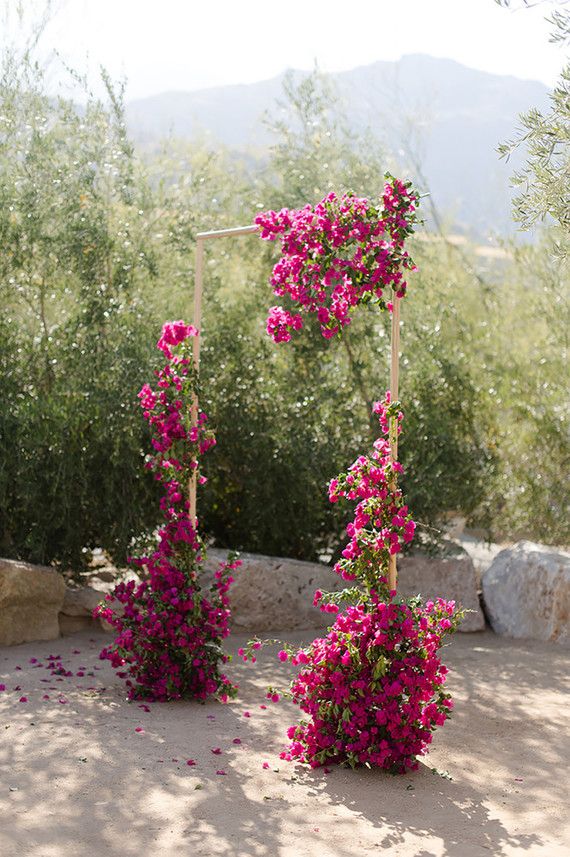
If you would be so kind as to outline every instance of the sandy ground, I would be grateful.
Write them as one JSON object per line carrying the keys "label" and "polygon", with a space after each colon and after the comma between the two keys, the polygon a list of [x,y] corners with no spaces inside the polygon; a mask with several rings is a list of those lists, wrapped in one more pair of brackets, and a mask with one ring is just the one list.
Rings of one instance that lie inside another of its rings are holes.
{"label": "sandy ground", "polygon": [[[5,857],[169,857],[173,855],[230,855],[236,857],[349,857],[382,853],[420,857],[488,855],[570,855],[568,772],[570,760],[567,684],[569,653],[553,645],[506,640],[487,633],[457,636],[445,653],[457,707],[452,720],[437,732],[431,754],[415,774],[394,777],[380,771],[335,769],[329,774],[307,771],[278,759],[286,728],[294,719],[296,709],[289,703],[265,704],[264,686],[286,683],[289,668],[268,652],[256,666],[234,663],[231,671],[242,687],[239,699],[229,705],[186,703],[152,704],[149,712],[125,700],[123,684],[97,655],[104,638],[78,635],[50,643],[35,643],[0,650],[0,727],[0,856]],[[73,675],[53,678],[45,667],[49,655],[59,655]]]}

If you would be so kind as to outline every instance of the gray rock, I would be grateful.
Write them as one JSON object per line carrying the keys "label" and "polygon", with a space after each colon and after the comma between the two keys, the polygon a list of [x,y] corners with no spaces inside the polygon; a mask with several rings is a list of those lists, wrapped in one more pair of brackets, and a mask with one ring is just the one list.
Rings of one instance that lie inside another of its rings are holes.
{"label": "gray rock", "polygon": [[67,587],[65,591],[65,596],[61,612],[67,616],[92,617],[93,611],[104,598],[105,594],[90,587],[85,587],[75,588]]}
{"label": "gray rock", "polygon": [[70,616],[60,612],[58,619],[60,632],[61,637],[87,631],[101,631],[101,625],[98,620],[87,616]]}
{"label": "gray rock", "polygon": [[[235,574],[235,581],[230,591],[233,628],[250,632],[305,629],[326,627],[331,621],[331,616],[313,607],[312,602],[315,589],[330,591],[343,588],[345,583],[333,573],[331,568],[322,564],[250,554],[241,554],[242,566]],[[462,631],[481,631],[485,624],[478,597],[475,572],[472,561],[466,556],[442,559],[433,559],[424,555],[400,559],[398,589],[405,597],[421,593],[425,598],[446,597],[473,611],[467,614],[461,626]],[[226,552],[210,549],[206,566],[210,576],[221,560],[226,558]]]}
{"label": "gray rock", "polygon": [[[103,618],[93,618],[93,612],[96,607],[105,600],[105,596],[113,591],[118,580],[108,581],[93,577],[89,577],[89,585],[79,586],[67,586],[65,594],[65,599],[59,615],[60,630],[62,635],[67,635],[86,630],[101,630],[112,632],[116,629]],[[123,605],[114,599],[106,605],[112,608],[117,615],[122,615],[124,611]],[[140,577],[132,571],[128,571],[120,576],[125,580],[135,580],[136,583],[140,582]]]}
{"label": "gray rock", "polygon": [[530,638],[570,645],[570,554],[560,550],[526,541],[521,541],[512,548],[501,551],[483,576],[483,597],[490,622],[495,632],[517,638]]}
{"label": "gray rock", "polygon": [[468,610],[459,628],[463,632],[471,632],[483,630],[485,626],[485,619],[480,605],[477,586],[477,575],[471,558],[465,554],[457,556],[440,558],[417,554],[398,558],[398,592],[405,597],[421,594],[425,600],[441,597],[447,600],[454,600],[458,605]]}
{"label": "gray rock", "polygon": [[63,604],[65,592],[65,583],[63,578],[55,569],[6,559],[0,559],[0,645],[12,645],[25,642],[56,639],[59,635],[58,614]]}
{"label": "gray rock", "polygon": [[99,630],[101,626],[100,620],[93,618],[93,611],[104,598],[104,593],[87,586],[73,587],[67,586],[65,593],[65,597],[59,617],[60,632],[63,637],[77,632]]}
{"label": "gray rock", "polygon": [[[331,620],[330,614],[323,613],[312,605],[314,590],[319,589],[326,591],[342,588],[340,580],[329,567],[322,564],[244,553],[239,556],[243,564],[235,574],[235,582],[230,589],[230,601],[232,613],[232,627],[236,630],[259,633],[270,631],[295,630],[327,627]],[[212,575],[219,562],[226,559],[227,552],[210,548],[205,568]]]}

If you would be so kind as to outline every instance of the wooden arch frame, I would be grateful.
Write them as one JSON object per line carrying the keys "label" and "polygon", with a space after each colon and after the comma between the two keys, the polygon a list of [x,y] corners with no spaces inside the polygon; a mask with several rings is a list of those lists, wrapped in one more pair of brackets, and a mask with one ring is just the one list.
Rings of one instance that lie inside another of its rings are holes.
{"label": "wooden arch frame", "polygon": [[[200,337],[201,329],[205,242],[211,240],[221,238],[253,234],[259,231],[257,225],[246,226],[197,233],[196,239],[196,250],[193,324],[200,333],[193,338],[193,362],[196,375],[199,371],[200,361]],[[391,328],[390,391],[393,400],[397,400],[399,395],[400,303],[401,299],[394,294]],[[193,524],[196,524],[197,501],[197,479],[195,471],[190,481],[190,518]],[[390,428],[390,444],[392,461],[397,460],[398,445],[397,421],[393,419]],[[388,583],[390,590],[396,590],[397,582],[397,563],[395,554],[390,556]],[[191,411],[191,422],[193,427],[197,427],[199,410],[198,397],[194,394]]]}

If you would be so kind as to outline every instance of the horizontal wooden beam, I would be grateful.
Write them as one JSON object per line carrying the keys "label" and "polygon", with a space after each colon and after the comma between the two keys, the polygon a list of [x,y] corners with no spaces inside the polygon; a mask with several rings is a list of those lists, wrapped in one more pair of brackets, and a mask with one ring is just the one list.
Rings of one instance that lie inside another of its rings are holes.
{"label": "horizontal wooden beam", "polygon": [[196,238],[199,239],[204,240],[221,237],[226,237],[249,234],[251,233],[258,232],[259,228],[257,225],[249,225],[251,226],[238,227],[220,230],[209,231],[205,232],[197,233]]}

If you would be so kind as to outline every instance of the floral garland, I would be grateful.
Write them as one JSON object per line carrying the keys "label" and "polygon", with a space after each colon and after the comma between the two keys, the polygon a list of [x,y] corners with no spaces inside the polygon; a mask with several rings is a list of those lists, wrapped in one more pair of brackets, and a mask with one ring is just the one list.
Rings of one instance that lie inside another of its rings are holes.
{"label": "floral garland", "polygon": [[281,257],[274,267],[270,281],[275,295],[289,299],[290,308],[275,306],[270,309],[267,324],[267,333],[277,342],[286,342],[303,327],[303,314],[316,314],[322,335],[328,339],[340,335],[344,327],[350,324],[350,313],[357,306],[371,302],[383,309],[392,310],[391,293],[403,298],[407,288],[405,270],[416,270],[413,261],[403,247],[405,239],[413,232],[418,196],[409,182],[404,182],[389,176],[378,204],[350,193],[341,196],[331,193],[313,207],[309,205],[299,210],[268,211],[257,216],[254,222],[260,227],[262,239],[281,240]]}
{"label": "floral garland", "polygon": [[130,563],[145,573],[145,579],[118,583],[106,602],[118,601],[123,612],[103,603],[95,612],[114,626],[118,633],[113,643],[102,650],[100,657],[109,659],[115,668],[126,669],[129,696],[157,700],[188,698],[203,699],[215,693],[223,702],[236,693],[236,688],[219,669],[228,659],[220,643],[229,633],[228,623],[230,615],[228,591],[233,580],[232,573],[240,564],[231,557],[219,566],[207,597],[202,593],[201,578],[205,550],[196,528],[189,519],[188,484],[194,471],[202,484],[205,480],[199,473],[199,458],[216,443],[213,433],[206,428],[207,416],[200,412],[197,426],[190,426],[190,403],[197,390],[197,380],[190,353],[189,340],[199,334],[194,327],[180,321],[164,325],[157,347],[167,359],[166,365],[155,373],[157,379],[156,390],[146,383],[138,394],[144,415],[153,430],[152,444],[155,454],[147,456],[146,467],[165,488],[160,504],[164,522],[158,533],[158,543],[151,555],[130,559]]}

